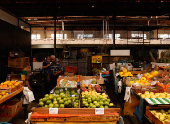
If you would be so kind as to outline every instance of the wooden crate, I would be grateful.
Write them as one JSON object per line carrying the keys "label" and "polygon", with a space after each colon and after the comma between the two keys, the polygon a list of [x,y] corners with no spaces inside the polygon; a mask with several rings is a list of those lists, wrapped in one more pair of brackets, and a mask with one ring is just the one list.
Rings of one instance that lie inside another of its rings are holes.
{"label": "wooden crate", "polygon": [[[151,121],[152,122],[155,124],[163,124],[159,119],[152,114],[150,110],[154,110],[163,109],[167,109],[170,107],[166,106],[157,106],[155,107],[151,106],[147,106],[146,108],[146,112],[145,113],[148,118],[149,116],[149,118]],[[167,121],[166,124],[170,124],[170,121]]]}
{"label": "wooden crate", "polygon": [[21,84],[15,87],[16,88],[4,87],[0,87],[0,92],[4,91],[8,93],[11,93],[23,87],[23,83],[19,83]]}
{"label": "wooden crate", "polygon": [[75,123],[82,122],[106,122],[119,121],[120,112],[120,108],[108,108],[104,109],[104,113],[106,114],[100,115],[95,115],[95,109],[93,108],[59,108],[58,110],[58,114],[49,114],[49,109],[47,108],[36,108],[32,109],[33,114],[35,112],[39,113],[39,115],[37,117],[33,116],[31,116],[31,122],[43,121],[52,122],[77,122]]}

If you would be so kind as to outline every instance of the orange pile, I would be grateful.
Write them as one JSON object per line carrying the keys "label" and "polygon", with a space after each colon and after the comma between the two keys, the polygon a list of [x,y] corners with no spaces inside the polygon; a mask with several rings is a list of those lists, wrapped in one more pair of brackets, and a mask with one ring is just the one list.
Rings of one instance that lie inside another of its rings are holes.
{"label": "orange pile", "polygon": [[6,96],[7,95],[9,94],[4,91],[1,91],[0,94],[0,99]]}
{"label": "orange pile", "polygon": [[19,85],[21,84],[19,82],[11,81],[6,81],[2,83],[1,82],[0,87],[9,87],[14,88]]}

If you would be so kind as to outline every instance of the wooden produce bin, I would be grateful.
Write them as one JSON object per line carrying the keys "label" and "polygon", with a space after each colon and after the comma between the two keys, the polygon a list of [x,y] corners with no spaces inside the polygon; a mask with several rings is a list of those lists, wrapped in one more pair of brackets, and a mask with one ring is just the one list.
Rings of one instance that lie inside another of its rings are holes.
{"label": "wooden produce bin", "polygon": [[108,108],[104,109],[104,114],[95,114],[95,108],[59,108],[58,110],[58,114],[49,114],[49,108],[33,108],[32,110],[33,114],[31,116],[31,123],[36,124],[52,124],[56,123],[63,124],[67,123],[68,124],[72,124],[76,123],[83,124],[87,123],[98,124],[117,124],[117,121],[119,121],[120,112],[120,108]]}
{"label": "wooden produce bin", "polygon": [[[60,80],[64,79],[67,80],[71,81],[76,80],[74,81],[78,82],[78,77],[59,77],[57,80],[57,87],[60,87],[60,83],[59,85]],[[74,88],[72,87],[68,87],[69,88]],[[64,87],[64,88],[68,88],[66,87]],[[76,87],[75,86],[75,88],[76,88]]]}
{"label": "wooden produce bin", "polygon": [[[156,116],[152,114],[151,111],[152,110],[157,110],[155,111],[162,109],[166,110],[164,109],[169,110],[169,106],[155,106],[157,107],[151,106],[147,106],[146,109],[146,114],[145,112],[146,116],[150,119],[149,120],[155,124],[163,124],[157,117],[154,117]],[[166,121],[166,123],[165,124],[170,124],[170,121]]]}

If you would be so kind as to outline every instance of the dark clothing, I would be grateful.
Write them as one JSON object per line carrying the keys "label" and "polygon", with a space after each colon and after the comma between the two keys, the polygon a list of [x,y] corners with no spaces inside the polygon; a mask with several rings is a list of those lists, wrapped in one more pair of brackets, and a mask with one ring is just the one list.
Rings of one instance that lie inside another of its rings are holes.
{"label": "dark clothing", "polygon": [[[50,70],[50,66],[45,69],[42,69],[45,71],[43,72],[49,74]],[[48,66],[46,65],[51,64],[45,61],[43,62],[43,66]]]}
{"label": "dark clothing", "polygon": [[54,64],[52,63],[50,67],[50,85],[51,91],[55,86],[56,88],[57,82],[57,80],[60,74],[58,74],[55,76],[53,75],[57,72],[62,71],[61,66],[59,62],[57,62]]}
{"label": "dark clothing", "polygon": [[[43,69],[43,75],[45,82],[45,94],[49,94],[51,89],[50,85],[50,81],[47,80],[48,75],[50,71],[50,66],[45,69]],[[48,66],[46,65],[51,64],[45,61],[43,62],[43,66]]]}

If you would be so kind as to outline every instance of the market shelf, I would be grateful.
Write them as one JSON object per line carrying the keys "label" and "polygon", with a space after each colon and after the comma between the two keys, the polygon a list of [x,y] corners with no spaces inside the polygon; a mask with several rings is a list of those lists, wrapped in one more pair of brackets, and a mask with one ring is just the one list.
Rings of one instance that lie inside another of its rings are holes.
{"label": "market shelf", "polygon": [[18,94],[24,90],[24,88],[21,88],[12,93],[8,95],[0,100],[0,104],[6,101],[14,96]]}
{"label": "market shelf", "polygon": [[21,110],[16,113],[13,117],[0,117],[0,122],[10,122],[22,112],[23,112],[25,108],[22,108]]}
{"label": "market shelf", "polygon": [[165,66],[166,68],[167,64],[170,65],[170,63],[161,63],[151,62],[152,65],[163,66]]}

